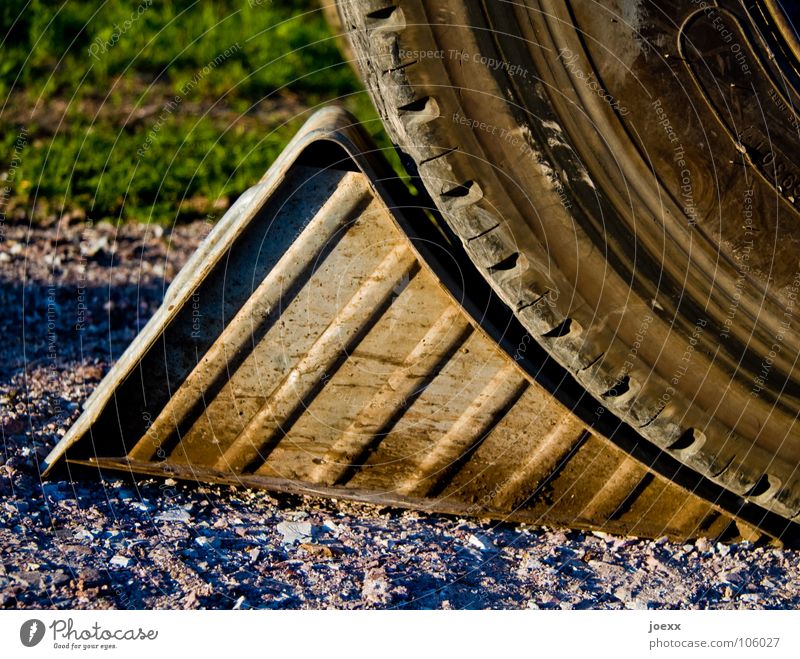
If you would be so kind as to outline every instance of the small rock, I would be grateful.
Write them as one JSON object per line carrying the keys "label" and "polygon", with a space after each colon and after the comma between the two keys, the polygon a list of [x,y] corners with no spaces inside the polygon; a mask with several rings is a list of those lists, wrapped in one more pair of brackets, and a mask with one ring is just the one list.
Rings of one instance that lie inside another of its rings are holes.
{"label": "small rock", "polygon": [[625,567],[604,561],[592,561],[591,566],[598,578],[607,579],[617,578],[620,579],[625,577],[626,573]]}
{"label": "small rock", "polygon": [[630,538],[615,538],[611,543],[610,551],[617,552],[621,550],[635,545],[636,541]]}
{"label": "small rock", "polygon": [[178,522],[189,522],[191,519],[191,515],[187,510],[180,508],[174,508],[158,514],[153,518],[157,521]]}
{"label": "small rock", "polygon": [[310,522],[289,521],[279,522],[276,528],[282,537],[282,544],[286,546],[292,546],[292,545],[306,542],[312,539],[312,526]]}
{"label": "small rock", "polygon": [[367,603],[374,604],[388,604],[391,600],[391,586],[384,568],[373,568],[366,571],[365,574],[361,592],[362,596]]}
{"label": "small rock", "polygon": [[654,556],[650,555],[645,558],[645,563],[647,567],[654,571],[661,569],[663,566],[662,562]]}
{"label": "small rock", "polygon": [[102,585],[105,581],[104,575],[97,570],[89,568],[80,572],[77,577],[79,590],[86,588],[93,588]]}
{"label": "small rock", "polygon": [[80,251],[83,256],[93,257],[101,253],[105,253],[109,248],[109,241],[107,236],[103,235],[89,240],[81,244]]}
{"label": "small rock", "polygon": [[71,544],[65,544],[61,546],[60,550],[65,553],[75,554],[80,555],[88,555],[92,553],[92,549],[84,545],[69,543]]}
{"label": "small rock", "polygon": [[122,568],[127,568],[133,560],[129,557],[118,555],[116,555],[111,558],[110,565]]}
{"label": "small rock", "polygon": [[614,590],[613,594],[618,600],[627,605],[631,601],[632,597],[632,592],[630,587],[624,586],[620,586]]}
{"label": "small rock", "polygon": [[542,593],[540,596],[540,609],[542,605],[543,606],[552,608],[560,606],[560,600],[559,598],[548,593]]}
{"label": "small rock", "polygon": [[706,553],[711,552],[712,546],[708,539],[702,537],[695,540],[695,548],[701,553]]}
{"label": "small rock", "polygon": [[23,571],[12,575],[11,576],[15,577],[19,581],[23,582],[29,585],[38,585],[43,581],[44,576],[41,572],[37,571]]}
{"label": "small rock", "polygon": [[68,583],[71,579],[69,575],[62,570],[55,570],[50,577],[50,583],[54,586],[58,587]]}
{"label": "small rock", "polygon": [[301,543],[299,548],[311,556],[318,558],[332,558],[334,554],[333,550],[329,547],[324,545],[309,543]]}
{"label": "small rock", "polygon": [[336,523],[331,520],[326,520],[323,524],[323,528],[334,535],[338,535],[340,532],[340,527]]}
{"label": "small rock", "polygon": [[494,543],[485,536],[478,534],[471,534],[468,539],[468,545],[474,547],[483,552],[490,552],[496,550]]}
{"label": "small rock", "polygon": [[728,545],[721,543],[717,543],[716,548],[716,553],[723,557],[727,556],[730,552],[730,548]]}
{"label": "small rock", "polygon": [[182,606],[183,609],[194,609],[198,608],[200,604],[199,599],[195,590],[193,590],[183,599]]}

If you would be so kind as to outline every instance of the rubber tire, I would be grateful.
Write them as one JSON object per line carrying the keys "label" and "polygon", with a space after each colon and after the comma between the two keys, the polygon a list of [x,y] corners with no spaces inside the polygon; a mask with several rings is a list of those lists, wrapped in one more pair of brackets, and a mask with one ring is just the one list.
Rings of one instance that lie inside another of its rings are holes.
{"label": "rubber tire", "polygon": [[[795,174],[792,152],[800,152],[797,126],[787,122],[796,83],[790,42],[768,31],[769,11],[748,14],[735,1],[709,14],[690,0],[663,3],[611,1],[506,3],[489,0],[339,0],[339,11],[363,78],[388,131],[477,266],[535,339],[578,379],[599,404],[639,430],[642,437],[749,502],[793,520],[800,511],[800,431],[795,422],[800,408],[800,342],[793,313],[799,282],[800,214],[792,194]],[[763,133],[781,143],[763,158]]]}

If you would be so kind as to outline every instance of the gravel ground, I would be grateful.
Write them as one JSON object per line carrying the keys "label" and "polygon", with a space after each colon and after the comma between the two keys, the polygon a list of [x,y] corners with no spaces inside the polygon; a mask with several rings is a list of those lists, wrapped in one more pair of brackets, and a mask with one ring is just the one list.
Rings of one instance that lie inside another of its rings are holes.
{"label": "gravel ground", "polygon": [[2,226],[5,242],[0,244],[0,336],[0,427],[3,443],[0,473],[0,607],[9,608],[525,608],[560,609],[611,608],[794,608],[800,605],[799,552],[768,546],[714,544],[706,539],[686,545],[491,523],[307,498],[281,497],[235,487],[184,485],[169,480],[41,482],[37,465],[80,413],[78,408],[157,306],[168,282],[209,227],[201,222],[164,232],[141,226],[91,225],[69,216],[54,226],[33,230],[14,224]]}

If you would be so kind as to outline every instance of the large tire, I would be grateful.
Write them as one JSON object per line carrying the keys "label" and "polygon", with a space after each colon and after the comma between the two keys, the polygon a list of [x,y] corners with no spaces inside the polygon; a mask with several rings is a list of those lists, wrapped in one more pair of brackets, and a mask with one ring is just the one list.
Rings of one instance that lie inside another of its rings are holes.
{"label": "large tire", "polygon": [[800,513],[800,431],[795,422],[800,409],[798,293],[800,280],[800,120],[796,114],[797,52],[788,17],[770,0],[755,4],[721,0],[718,7],[695,0],[648,1],[602,0],[504,2],[491,0],[340,0],[339,11],[365,82],[393,140],[407,156],[450,227],[460,236],[473,261],[531,334],[597,399],[647,439],[730,491],[790,520]]}

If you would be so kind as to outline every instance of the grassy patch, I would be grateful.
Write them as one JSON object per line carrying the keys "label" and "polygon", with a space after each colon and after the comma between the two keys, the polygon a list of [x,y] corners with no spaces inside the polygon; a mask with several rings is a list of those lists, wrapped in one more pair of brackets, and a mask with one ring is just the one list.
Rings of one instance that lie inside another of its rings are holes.
{"label": "grassy patch", "polygon": [[0,63],[0,96],[5,102],[0,114],[0,190],[5,190],[0,211],[48,222],[78,208],[94,219],[138,220],[167,224],[199,216],[218,217],[243,190],[257,181],[313,107],[333,100],[356,113],[385,146],[380,124],[356,77],[342,59],[314,0],[270,1],[107,0],[104,4],[84,0],[55,4],[41,0],[5,0],[0,6],[0,39],[4,38]]}

